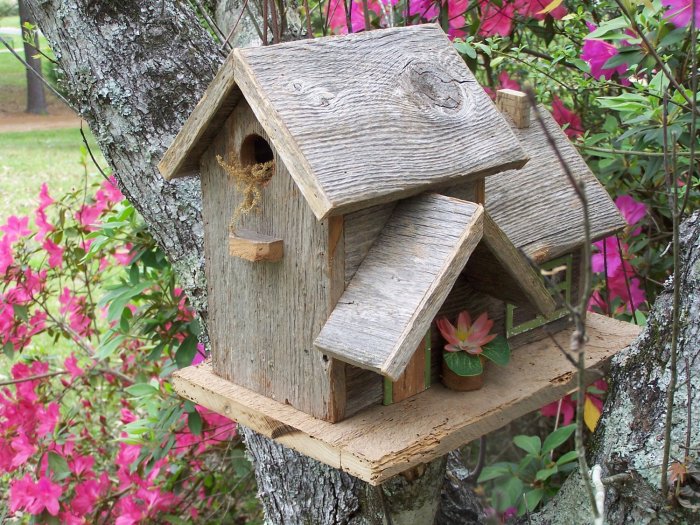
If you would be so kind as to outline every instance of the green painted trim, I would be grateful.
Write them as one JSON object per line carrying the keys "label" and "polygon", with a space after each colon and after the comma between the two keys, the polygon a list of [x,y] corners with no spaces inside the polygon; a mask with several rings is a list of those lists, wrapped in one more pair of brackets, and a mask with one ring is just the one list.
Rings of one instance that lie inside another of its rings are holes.
{"label": "green painted trim", "polygon": [[[509,338],[537,328],[551,322],[562,318],[569,314],[567,308],[560,308],[547,317],[540,315],[529,321],[514,326],[514,314],[516,307],[515,305],[508,303],[506,309],[506,337]],[[564,280],[553,288],[558,292],[563,292],[567,302],[571,302],[571,287],[572,277],[573,255],[571,254],[549,261],[541,266],[543,270],[549,270],[562,264],[566,266],[566,274]]]}
{"label": "green painted trim", "polygon": [[383,405],[389,405],[393,404],[393,382],[388,378],[384,376],[384,392]]}
{"label": "green painted trim", "polygon": [[431,346],[431,330],[429,329],[426,334],[425,339],[425,360],[424,381],[424,385],[427,390],[431,385],[431,368],[432,362],[431,355],[432,351]]}

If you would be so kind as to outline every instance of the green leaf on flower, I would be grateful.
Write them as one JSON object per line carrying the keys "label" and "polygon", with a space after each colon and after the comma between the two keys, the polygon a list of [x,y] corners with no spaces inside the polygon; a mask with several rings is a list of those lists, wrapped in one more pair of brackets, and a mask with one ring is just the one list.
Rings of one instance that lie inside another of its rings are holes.
{"label": "green leaf on flower", "polygon": [[566,453],[557,459],[556,464],[559,466],[564,465],[571,462],[576,460],[578,457],[578,452],[575,450]]}
{"label": "green leaf on flower", "polygon": [[518,505],[518,509],[519,515],[534,511],[544,495],[544,489],[538,488],[527,492],[524,494],[521,500]]}
{"label": "green leaf on flower", "polygon": [[460,53],[467,56],[472,59],[475,59],[477,55],[476,51],[471,45],[466,42],[455,42],[454,45],[455,49]]}
{"label": "green leaf on flower", "polygon": [[190,335],[183,340],[176,352],[175,361],[179,368],[183,368],[188,366],[191,364],[197,349],[197,339],[194,335]]}
{"label": "green leaf on flower", "polygon": [[558,469],[556,465],[554,467],[539,470],[536,474],[536,480],[539,481],[544,481],[546,480],[550,477],[558,472]]}
{"label": "green leaf on flower", "polygon": [[188,427],[192,434],[196,436],[200,435],[202,431],[202,419],[200,415],[196,410],[192,412],[188,413]]}
{"label": "green leaf on flower", "polygon": [[542,452],[545,453],[549,452],[564,443],[571,436],[575,429],[575,423],[567,426],[561,427],[554,431],[550,434],[546,438],[542,447]]}
{"label": "green leaf on flower", "polygon": [[472,376],[477,376],[483,373],[483,366],[479,357],[462,351],[457,352],[445,352],[444,357],[445,361],[450,370],[451,370],[456,374],[463,377]]}
{"label": "green leaf on flower", "polygon": [[484,467],[477,481],[479,483],[483,483],[483,482],[498,478],[506,475],[511,476],[513,472],[513,463],[497,463],[493,465]]}
{"label": "green leaf on flower", "polygon": [[48,454],[48,464],[50,471],[54,474],[53,478],[56,482],[64,479],[69,476],[70,476],[71,472],[67,462],[65,458],[58,454],[54,452],[50,451]]}
{"label": "green leaf on flower", "polygon": [[541,450],[541,441],[539,436],[535,436],[517,435],[513,440],[514,444],[520,448],[533,455],[539,455]]}
{"label": "green leaf on flower", "polygon": [[503,366],[507,365],[510,359],[510,348],[506,338],[499,335],[489,343],[483,346],[483,350],[482,355],[486,358],[498,365]]}

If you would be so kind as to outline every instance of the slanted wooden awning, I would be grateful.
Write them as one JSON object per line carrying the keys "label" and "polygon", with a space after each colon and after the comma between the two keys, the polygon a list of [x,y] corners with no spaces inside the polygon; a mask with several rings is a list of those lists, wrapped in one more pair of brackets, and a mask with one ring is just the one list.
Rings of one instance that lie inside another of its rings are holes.
{"label": "slanted wooden awning", "polygon": [[318,219],[345,213],[421,193],[438,184],[464,182],[509,169],[521,168],[528,159],[503,116],[498,112],[438,24],[428,24],[284,43],[273,46],[233,50],[158,166],[165,179],[197,173],[200,157],[243,95],[248,103]]}
{"label": "slanted wooden awning", "polygon": [[[426,194],[400,202],[347,287],[315,342],[316,348],[326,354],[356,366],[374,371],[395,380],[401,375],[465,266],[470,270],[470,277],[477,283],[481,278],[484,290],[497,297],[505,294],[517,304],[530,304],[543,314],[550,314],[556,305],[538,275],[478,204],[436,194]],[[481,260],[472,262],[470,258],[476,249]]]}
{"label": "slanted wooden awning", "polygon": [[483,207],[473,203],[435,194],[426,194],[400,202],[339,300],[334,310],[315,341],[315,347],[323,353],[360,367],[375,371],[394,380],[398,379],[430,325],[474,249],[482,238],[483,222]]}

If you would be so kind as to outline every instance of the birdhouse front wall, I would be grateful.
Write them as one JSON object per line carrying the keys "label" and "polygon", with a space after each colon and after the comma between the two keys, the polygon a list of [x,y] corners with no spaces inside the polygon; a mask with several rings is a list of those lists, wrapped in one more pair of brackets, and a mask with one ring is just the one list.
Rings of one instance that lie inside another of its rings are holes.
{"label": "birdhouse front wall", "polygon": [[[203,204],[206,268],[213,370],[216,374],[239,385],[323,419],[336,420],[343,411],[345,391],[344,382],[344,365],[313,350],[313,341],[323,325],[343,288],[342,254],[337,253],[337,246],[342,251],[342,218],[318,221],[307,204],[246,101],[242,98],[218,135],[203,156],[200,165]],[[230,221],[239,203],[245,198],[233,178],[217,159],[218,155],[229,165],[267,160],[270,153],[275,161],[273,176],[261,189],[257,209],[241,215],[233,229],[259,235],[262,239],[282,240],[283,254],[277,261],[251,260],[230,254]]]}

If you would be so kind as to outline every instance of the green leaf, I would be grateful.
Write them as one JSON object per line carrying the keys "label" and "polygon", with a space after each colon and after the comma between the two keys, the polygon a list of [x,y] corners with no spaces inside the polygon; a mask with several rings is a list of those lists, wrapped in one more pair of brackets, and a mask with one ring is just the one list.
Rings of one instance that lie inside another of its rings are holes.
{"label": "green leaf", "polygon": [[444,359],[450,369],[456,374],[463,377],[470,376],[477,376],[483,373],[483,366],[479,357],[474,355],[469,354],[463,351],[457,352],[447,352],[444,354]]}
{"label": "green leaf", "polygon": [[484,467],[477,481],[479,483],[481,483],[504,476],[508,475],[508,476],[512,475],[514,465],[511,463],[496,463],[496,464]]}
{"label": "green leaf", "polygon": [[564,443],[571,436],[575,429],[575,423],[567,426],[561,427],[553,432],[546,438],[542,447],[542,453],[547,453]]}
{"label": "green leaf", "polygon": [[518,508],[520,514],[525,514],[526,511],[531,512],[535,510],[537,506],[540,502],[544,495],[544,489],[539,488],[526,492],[519,503]]}
{"label": "green leaf", "polygon": [[25,305],[13,304],[14,316],[19,319],[25,322],[28,322],[28,307]]}
{"label": "green leaf", "polygon": [[193,435],[197,436],[201,434],[202,430],[202,420],[200,414],[196,411],[188,413],[188,427]]}
{"label": "green leaf", "polygon": [[505,492],[503,500],[501,503],[505,508],[513,506],[517,506],[522,496],[524,488],[523,482],[518,478],[513,477],[507,482],[503,488],[504,492]]}
{"label": "green leaf", "polygon": [[536,478],[534,478],[538,481],[544,481],[550,477],[558,472],[558,469],[556,465],[554,467],[539,470],[536,474]]}
{"label": "green leaf", "polygon": [[[106,340],[99,346],[97,350],[96,357],[101,360],[106,359],[111,356],[121,343],[125,340],[125,336],[121,335],[115,335]],[[111,332],[114,334],[116,332]]]}
{"label": "green leaf", "polygon": [[599,39],[604,36],[609,34],[610,32],[629,27],[629,23],[625,17],[619,17],[603,23],[595,30],[585,37],[588,39]]}
{"label": "green leaf", "polygon": [[9,359],[13,359],[15,353],[14,344],[11,342],[7,342],[3,347],[3,352]]}
{"label": "green leaf", "polygon": [[566,453],[557,459],[556,464],[556,465],[560,466],[571,462],[576,460],[578,457],[578,452],[575,450]]}
{"label": "green leaf", "polygon": [[132,264],[130,268],[129,277],[129,279],[132,285],[137,285],[139,282],[140,277],[140,273],[138,265],[134,264]]}
{"label": "green leaf", "polygon": [[198,339],[193,335],[189,335],[180,345],[176,352],[175,361],[179,368],[183,368],[188,366],[191,364],[196,352]]}
{"label": "green leaf", "polygon": [[68,465],[66,459],[54,452],[50,451],[48,453],[48,465],[51,472],[55,475],[53,476],[54,480],[59,481],[64,479],[70,476],[71,472]]}
{"label": "green leaf", "polygon": [[541,441],[538,436],[534,436],[518,435],[513,440],[514,444],[520,448],[533,455],[539,455],[541,451]]}
{"label": "green leaf", "polygon": [[472,46],[466,42],[456,42],[454,45],[455,49],[460,53],[467,56],[472,59],[475,59],[477,56],[476,50]]}
{"label": "green leaf", "polygon": [[498,365],[503,366],[507,365],[510,359],[510,347],[505,337],[499,335],[494,339],[483,347],[482,355],[491,361]]}
{"label": "green leaf", "polygon": [[125,391],[129,394],[134,397],[141,397],[153,395],[158,393],[158,389],[151,385],[146,383],[137,383],[126,388]]}

